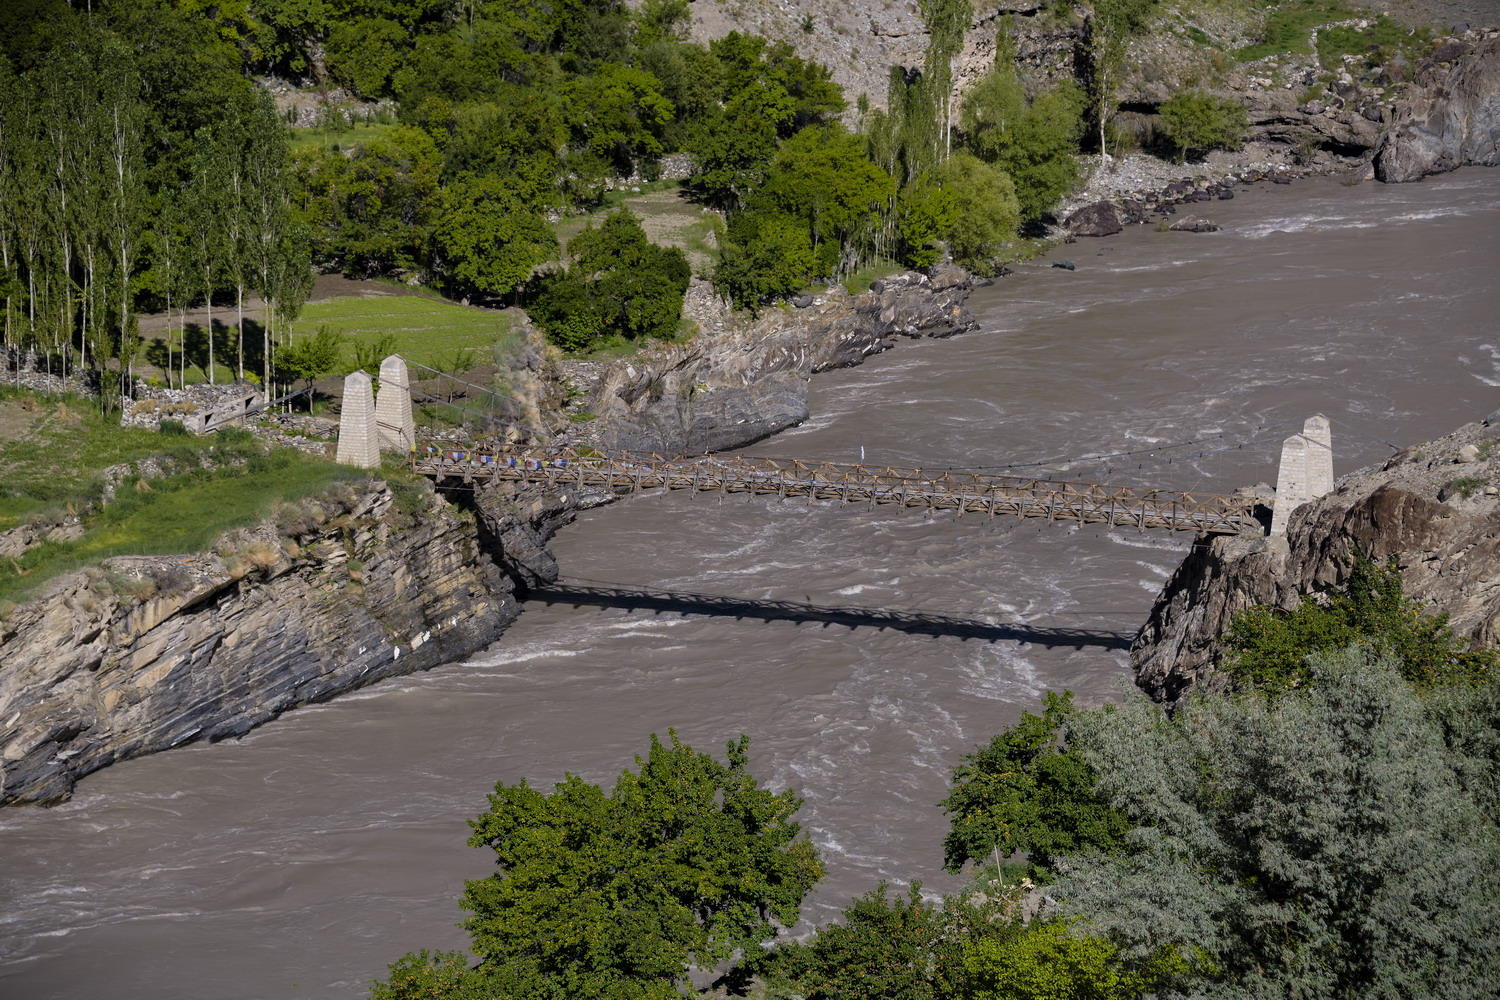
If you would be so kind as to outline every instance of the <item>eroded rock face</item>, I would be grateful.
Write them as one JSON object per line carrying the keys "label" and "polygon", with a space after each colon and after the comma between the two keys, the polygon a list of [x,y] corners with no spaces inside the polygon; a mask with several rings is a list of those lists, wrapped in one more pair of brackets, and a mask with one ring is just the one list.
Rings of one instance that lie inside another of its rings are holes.
{"label": "eroded rock face", "polygon": [[[1395,557],[1407,594],[1448,615],[1456,632],[1478,644],[1500,644],[1500,497],[1493,491],[1500,473],[1500,427],[1469,424],[1447,437],[1402,451],[1382,467],[1363,470],[1341,478],[1333,492],[1297,510],[1284,538],[1222,537],[1198,544],[1168,580],[1131,652],[1138,685],[1159,701],[1176,702],[1197,684],[1213,688],[1222,682],[1215,672],[1222,634],[1235,614],[1257,604],[1293,607],[1303,595],[1342,586],[1359,551],[1380,562]],[[1470,447],[1479,458],[1473,462],[1460,461]]]}
{"label": "eroded rock face", "polygon": [[1468,43],[1449,43],[1438,50],[1419,73],[1408,98],[1398,105],[1391,128],[1381,140],[1374,162],[1377,177],[1384,182],[1404,182],[1469,165],[1500,166],[1500,32],[1491,32]]}
{"label": "eroded rock face", "polygon": [[58,580],[35,599],[12,610],[0,624],[0,803],[52,803],[67,797],[76,779],[113,762],[194,741],[237,736],[293,707],[318,701],[389,676],[422,670],[466,655],[494,640],[519,613],[512,580],[482,551],[474,522],[422,489],[419,514],[399,505],[387,487],[379,484],[307,502],[292,528],[264,527],[227,536],[215,552],[189,557],[120,558]]}
{"label": "eroded rock face", "polygon": [[705,303],[696,319],[707,328],[688,344],[659,350],[613,364],[603,373],[587,404],[598,419],[593,428],[596,443],[604,448],[677,453],[700,453],[728,449],[758,440],[806,420],[808,383],[812,374],[855,364],[892,346],[901,337],[946,337],[972,329],[974,321],[965,304],[973,282],[960,268],[940,267],[930,275],[908,272],[875,283],[879,287],[853,296],[838,287],[816,296],[806,308],[795,309],[768,308],[752,321],[743,322]]}

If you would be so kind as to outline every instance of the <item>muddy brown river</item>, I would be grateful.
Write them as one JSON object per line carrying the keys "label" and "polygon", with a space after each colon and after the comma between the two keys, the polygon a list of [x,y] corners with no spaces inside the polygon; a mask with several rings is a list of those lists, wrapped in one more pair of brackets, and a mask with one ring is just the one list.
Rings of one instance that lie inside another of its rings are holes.
{"label": "muddy brown river", "polygon": [[[486,852],[465,846],[466,824],[495,780],[549,783],[568,770],[604,782],[669,726],[701,749],[748,732],[757,773],[806,796],[801,818],[830,871],[803,911],[816,924],[883,878],[943,890],[940,800],[952,765],[1050,689],[1071,688],[1087,703],[1122,697],[1130,672],[1108,634],[1137,627],[1189,537],[769,500],[643,495],[586,515],[554,542],[566,578],[585,586],[732,597],[751,614],[761,601],[912,611],[1014,624],[1020,640],[1001,641],[748,617],[533,604],[499,644],[474,658],[294,712],[236,742],[195,746],[115,766],[82,781],[74,800],[51,810],[11,808],[0,816],[0,996],[28,1000],[210,996],[225,1000],[356,997],[405,949],[462,946],[457,899],[463,880],[487,871]],[[1332,417],[1338,474],[1381,460],[1396,446],[1439,434],[1500,407],[1500,170],[1470,170],[1412,185],[1345,188],[1328,179],[1244,190],[1236,200],[1203,206],[1224,231],[1190,236],[1139,227],[1119,238],[1081,241],[973,295],[981,330],[953,340],[905,344],[859,368],[818,378],[810,423],[749,450],[757,454],[1016,471],[1175,489],[1225,489],[1274,477],[1278,440],[1314,411]],[[1104,645],[1057,646],[1056,627]],[[1075,273],[1046,266],[1057,257],[1075,261]],[[685,595],[678,604],[707,613],[710,605]]]}

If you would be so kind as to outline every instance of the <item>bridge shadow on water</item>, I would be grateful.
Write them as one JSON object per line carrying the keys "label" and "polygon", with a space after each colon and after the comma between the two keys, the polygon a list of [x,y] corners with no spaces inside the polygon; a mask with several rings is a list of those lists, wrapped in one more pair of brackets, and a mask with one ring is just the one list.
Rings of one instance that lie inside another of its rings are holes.
{"label": "bridge shadow on water", "polygon": [[1010,622],[997,622],[944,615],[930,612],[880,608],[826,606],[800,602],[609,586],[595,586],[560,582],[531,589],[524,599],[550,605],[587,606],[690,616],[731,617],[739,620],[782,621],[886,630],[918,635],[953,637],[991,642],[1020,642],[1052,647],[1128,649],[1136,632]]}

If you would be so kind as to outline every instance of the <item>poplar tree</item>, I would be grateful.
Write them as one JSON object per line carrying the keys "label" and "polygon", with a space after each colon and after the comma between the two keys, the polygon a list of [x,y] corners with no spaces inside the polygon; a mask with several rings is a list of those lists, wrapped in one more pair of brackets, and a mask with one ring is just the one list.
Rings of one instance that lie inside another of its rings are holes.
{"label": "poplar tree", "polygon": [[265,302],[266,318],[262,330],[261,378],[269,393],[273,368],[274,331],[278,317],[296,314],[302,302],[295,293],[297,285],[286,280],[290,272],[296,270],[298,259],[304,272],[310,267],[306,253],[288,260],[286,240],[291,220],[291,176],[288,166],[288,144],[286,130],[268,93],[259,95],[245,119],[242,148],[244,156],[244,196],[240,204],[244,219],[244,252],[241,257],[241,284],[247,279]]}
{"label": "poplar tree", "polygon": [[188,237],[189,252],[198,279],[197,290],[203,294],[206,313],[206,362],[204,370],[210,385],[216,382],[216,360],[212,305],[212,296],[221,284],[229,255],[223,225],[232,205],[227,195],[225,156],[232,148],[220,131],[205,129],[198,132],[191,155],[186,196],[189,214]]}
{"label": "poplar tree", "polygon": [[139,95],[140,82],[121,53],[110,53],[119,58],[106,58],[99,77],[105,98],[101,109],[106,129],[108,168],[107,216],[112,244],[114,291],[113,305],[117,324],[117,350],[128,387],[138,346],[131,292],[145,228],[144,153],[144,108]]}

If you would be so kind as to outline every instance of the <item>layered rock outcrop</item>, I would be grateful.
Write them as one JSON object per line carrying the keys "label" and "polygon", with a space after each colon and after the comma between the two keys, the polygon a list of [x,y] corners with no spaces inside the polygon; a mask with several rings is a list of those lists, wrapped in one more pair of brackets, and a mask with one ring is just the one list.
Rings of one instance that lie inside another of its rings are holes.
{"label": "layered rock outcrop", "polygon": [[380,484],[345,488],[303,503],[280,523],[225,535],[213,552],[182,558],[122,557],[57,580],[37,598],[11,610],[0,625],[0,803],[49,803],[66,798],[77,778],[111,763],[196,740],[234,737],[296,705],[316,702],[385,677],[425,669],[469,654],[496,638],[519,611],[505,567],[483,554],[474,519],[444,503],[422,484],[393,488]]}
{"label": "layered rock outcrop", "polygon": [[1374,160],[1376,176],[1385,182],[1404,182],[1469,165],[1500,166],[1500,31],[1468,32],[1462,40],[1453,40],[1436,50],[1416,78],[1406,99],[1398,105],[1390,128],[1382,138]]}
{"label": "layered rock outcrop", "polygon": [[1400,569],[1407,594],[1448,615],[1456,632],[1478,644],[1500,644],[1500,412],[1488,423],[1472,423],[1443,438],[1401,451],[1382,466],[1358,471],[1339,480],[1333,492],[1296,510],[1285,537],[1221,537],[1198,543],[1166,583],[1131,651],[1138,685],[1158,700],[1176,702],[1195,686],[1220,684],[1215,672],[1223,632],[1236,614],[1254,605],[1294,606],[1304,595],[1338,588],[1345,582],[1358,552],[1382,562],[1394,558]]}
{"label": "layered rock outcrop", "polygon": [[851,295],[838,286],[806,301],[803,308],[770,308],[748,322],[719,309],[704,286],[695,286],[692,307],[704,332],[685,345],[660,349],[612,365],[603,372],[586,405],[598,420],[590,429],[593,443],[606,448],[677,453],[699,453],[728,449],[758,440],[806,420],[809,378],[815,373],[853,365],[907,337],[945,337],[970,330],[975,323],[965,304],[973,283],[967,272],[955,267],[939,267],[929,275],[909,271],[875,283],[870,291]]}

